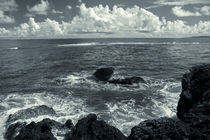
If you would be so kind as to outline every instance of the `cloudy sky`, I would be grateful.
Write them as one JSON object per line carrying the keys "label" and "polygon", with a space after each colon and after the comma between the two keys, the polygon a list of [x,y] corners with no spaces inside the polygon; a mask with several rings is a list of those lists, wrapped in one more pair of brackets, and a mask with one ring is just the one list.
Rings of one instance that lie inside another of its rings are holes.
{"label": "cloudy sky", "polygon": [[60,38],[83,37],[181,37],[210,35],[210,0],[0,0],[0,38]]}

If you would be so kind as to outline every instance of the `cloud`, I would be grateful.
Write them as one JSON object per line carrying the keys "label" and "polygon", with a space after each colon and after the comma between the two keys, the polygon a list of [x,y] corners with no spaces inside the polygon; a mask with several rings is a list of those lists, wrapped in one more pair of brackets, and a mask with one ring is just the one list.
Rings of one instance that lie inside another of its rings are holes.
{"label": "cloud", "polygon": [[80,15],[73,18],[71,25],[71,29],[75,32],[102,32],[123,31],[134,31],[132,30],[139,31],[155,31],[160,29],[161,23],[159,19],[159,17],[148,11],[144,9],[137,6],[132,7],[134,8],[129,8],[125,9],[114,6],[111,10],[108,5],[104,7],[101,5],[87,8],[85,4],[81,4],[80,9]]}
{"label": "cloud", "polygon": [[137,6],[130,8],[120,8],[116,6],[109,8],[109,6],[105,6],[100,5],[93,7],[87,7],[84,3],[79,6],[80,14],[74,17],[72,21],[66,22],[63,21],[59,22],[48,18],[41,22],[36,22],[34,18],[31,17],[27,23],[24,23],[10,30],[7,30],[3,28],[0,28],[0,36],[9,36],[19,38],[53,38],[76,37],[138,37],[181,37],[185,36],[206,35],[210,35],[210,21],[201,21],[196,24],[192,25],[188,25],[188,23],[182,20],[168,21],[164,18],[160,18],[156,15],[144,9]]}
{"label": "cloud", "polygon": [[187,5],[202,4],[210,4],[210,1],[208,0],[158,0],[154,2],[153,3],[153,4],[158,5],[170,5],[175,6],[173,5],[180,6]]}
{"label": "cloud", "polygon": [[3,13],[5,12],[0,10],[0,23],[14,23],[15,21],[16,20],[12,17],[8,16]]}
{"label": "cloud", "polygon": [[35,22],[34,18],[30,17],[28,23],[21,24],[19,27],[15,27],[13,32],[15,36],[22,37],[40,37],[55,37],[59,35],[62,35],[62,31],[60,27],[59,23],[53,20],[48,19],[44,19],[46,20],[42,22]]}
{"label": "cloud", "polygon": [[18,6],[15,1],[16,0],[0,0],[0,10],[3,11],[17,11]]}
{"label": "cloud", "polygon": [[31,7],[27,6],[27,10],[30,12],[29,16],[30,14],[33,15],[48,15],[49,6],[49,2],[47,1],[41,0],[41,2],[36,5],[34,5],[34,6],[30,8]]}
{"label": "cloud", "polygon": [[71,10],[72,8],[72,6],[71,5],[67,5],[67,9]]}
{"label": "cloud", "polygon": [[184,10],[181,6],[177,6],[172,8],[172,13],[178,17],[184,17],[195,16],[199,16],[210,15],[210,7],[208,6],[204,6],[200,8],[195,8],[194,12],[188,11],[189,10]]}
{"label": "cloud", "polygon": [[63,12],[58,10],[52,9],[51,13],[56,14],[63,14]]}
{"label": "cloud", "polygon": [[200,10],[202,14],[203,12],[203,15],[210,15],[210,7],[208,6],[203,6]]}
{"label": "cloud", "polygon": [[173,8],[172,9],[172,13],[177,16],[180,17],[196,16],[201,16],[201,13],[197,11],[195,12],[188,11],[183,9],[182,8],[181,6],[177,6]]}

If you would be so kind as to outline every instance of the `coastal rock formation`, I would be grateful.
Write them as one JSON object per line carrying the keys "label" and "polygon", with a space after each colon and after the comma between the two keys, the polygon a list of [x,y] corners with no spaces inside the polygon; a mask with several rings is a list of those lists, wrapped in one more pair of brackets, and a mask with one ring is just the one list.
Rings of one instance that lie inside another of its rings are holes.
{"label": "coastal rock formation", "polygon": [[45,105],[40,105],[42,106],[36,106],[22,110],[20,110],[13,114],[10,114],[7,121],[7,124],[11,124],[10,123],[15,121],[17,120],[24,119],[22,120],[27,119],[43,115],[49,115],[53,116],[56,115],[55,110],[54,112],[53,108],[51,108]]}
{"label": "coastal rock formation", "polygon": [[132,128],[131,133],[128,139],[129,140],[154,140],[152,139],[159,140],[169,139],[172,140],[183,140],[189,138],[190,128],[180,121],[178,120],[174,120],[170,118],[159,118],[161,119],[151,120],[147,120],[143,122],[142,121],[139,125]]}
{"label": "coastal rock formation", "polygon": [[98,80],[103,81],[108,81],[110,79],[114,72],[114,68],[99,68],[101,69],[97,69],[95,73],[93,74]]}
{"label": "coastal rock formation", "polygon": [[[4,136],[6,140],[56,140],[55,136],[62,136],[64,137],[66,133],[70,133],[74,127],[74,126],[71,120],[67,120],[65,124],[62,124],[53,120],[49,119],[44,119],[38,123],[32,122],[30,124],[26,125],[26,123],[21,123],[19,122],[15,124],[10,125],[7,130],[7,131]],[[51,130],[55,130],[53,131],[57,133],[55,134],[53,134]],[[19,134],[17,133],[18,131],[19,133]]]}
{"label": "coastal rock formation", "polygon": [[182,79],[182,90],[178,104],[177,109],[177,117],[181,120],[176,120],[168,118],[162,118],[154,120],[149,120],[142,122],[138,125],[132,128],[131,135],[129,136],[129,140],[148,140],[153,139],[160,140],[164,139],[179,140],[183,140],[188,139],[192,140],[196,139],[202,140],[206,140],[210,139],[210,65],[199,65],[201,66],[196,66],[191,69],[189,73],[185,74]]}
{"label": "coastal rock formation", "polygon": [[[162,118],[151,120],[147,120],[140,123],[136,126],[132,128],[131,133],[127,138],[116,128],[107,124],[107,123],[102,120],[98,120],[96,114],[91,114],[86,117],[79,120],[75,127],[69,119],[66,123],[62,124],[53,120],[45,119],[38,123],[32,122],[29,124],[19,122],[15,124],[8,125],[7,130],[5,134],[5,139],[10,140],[24,140],[22,139],[31,140],[56,140],[55,136],[60,136],[64,137],[64,140],[133,140],[167,140],[165,139],[174,140],[187,140],[185,139],[194,140],[210,140],[210,64],[202,65],[193,67],[190,72],[185,74],[182,79],[182,90],[178,104],[177,109],[177,119],[167,118]],[[48,114],[55,114],[54,110],[48,107],[44,106],[37,107],[31,108],[21,111],[19,111],[14,114],[9,116],[8,122],[13,122],[19,119],[33,117],[35,117],[37,113],[37,109],[42,112],[37,114],[45,114],[45,111],[41,111],[44,107],[46,109]],[[127,80],[120,79],[121,83],[127,84],[138,82],[143,82],[141,78],[135,77]],[[115,80],[109,80],[114,71],[110,72],[109,76],[101,78],[107,82],[114,83],[120,83]],[[103,75],[98,77],[104,77]]]}
{"label": "coastal rock formation", "polygon": [[177,115],[179,119],[183,119],[185,113],[188,113],[190,109],[196,106],[202,99],[204,94],[209,90],[210,90],[210,64],[203,65],[192,67],[189,73],[184,74],[183,78],[182,79],[182,90],[178,104],[177,109]]}
{"label": "coastal rock formation", "polygon": [[124,79],[113,79],[109,80],[112,76],[114,72],[114,68],[99,68],[101,69],[97,69],[95,73],[93,74],[97,80],[102,81],[103,81],[114,84],[130,85],[137,83],[146,83],[146,81],[142,78],[137,76],[122,78]]}
{"label": "coastal rock formation", "polygon": [[129,77],[122,79],[113,79],[108,81],[109,83],[118,84],[125,84],[130,85],[138,83],[142,82],[140,83],[146,83],[146,82],[143,78],[134,76],[135,77]]}
{"label": "coastal rock formation", "polygon": [[71,135],[70,137],[65,139],[66,140],[126,140],[126,138],[122,133],[121,131],[114,127],[107,124],[102,120],[97,120],[97,116],[95,114],[91,114],[86,117],[78,121],[78,122],[75,127],[75,128],[72,133],[72,137]]}

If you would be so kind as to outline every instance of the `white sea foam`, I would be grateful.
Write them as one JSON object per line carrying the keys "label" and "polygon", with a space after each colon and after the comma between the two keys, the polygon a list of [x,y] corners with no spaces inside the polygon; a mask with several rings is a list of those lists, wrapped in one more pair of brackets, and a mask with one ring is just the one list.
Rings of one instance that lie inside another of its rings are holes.
{"label": "white sea foam", "polygon": [[18,50],[20,48],[16,47],[11,47],[13,48],[9,48],[9,50]]}
{"label": "white sea foam", "polygon": [[[85,98],[77,98],[73,96],[74,92],[70,92],[66,95],[55,95],[47,93],[22,94],[10,94],[6,96],[0,96],[1,101],[0,105],[2,109],[0,112],[1,121],[0,119],[0,139],[3,139],[3,134],[5,131],[5,125],[9,114],[13,114],[18,111],[35,106],[44,105],[51,107],[56,111],[57,115],[53,116],[49,115],[42,115],[32,118],[25,119],[21,120],[22,119],[16,120],[29,123],[32,121],[38,122],[45,118],[50,118],[59,122],[64,123],[67,119],[71,119],[75,125],[79,118],[80,119],[90,113],[94,113],[98,114],[99,118],[105,119],[105,121],[121,130],[124,134],[129,135],[131,128],[141,122],[147,119],[154,119],[165,116],[170,117],[174,116],[176,112],[176,107],[181,87],[180,83],[172,80],[161,80],[155,79],[148,77],[142,77],[146,80],[147,84],[138,84],[130,86],[116,85],[112,84],[108,84],[97,82],[91,78],[92,72],[83,71],[79,73],[73,73],[66,77],[59,79],[63,82],[61,86],[68,86],[72,88],[81,88],[94,90],[117,91],[116,94],[120,91],[135,91],[134,94],[146,94],[144,95],[139,95],[144,98],[140,101],[135,98],[119,100],[117,102],[107,101],[104,103],[107,109],[101,110],[95,110],[91,106],[87,106]],[[118,73],[116,73],[115,78],[124,78]],[[151,90],[155,92],[144,93],[143,91]],[[53,130],[53,133],[57,134],[57,130]],[[57,137],[58,139],[62,139],[62,137]]]}
{"label": "white sea foam", "polygon": [[[69,85],[74,88],[80,88],[96,90],[105,90],[120,91],[118,90],[125,91],[145,90],[148,86],[147,84],[143,83],[136,84],[130,85],[118,85],[101,82],[96,82],[92,76],[92,74],[93,72],[82,71],[84,72],[77,73],[73,73],[64,78],[61,78],[61,81],[64,81],[65,84]],[[116,74],[112,77],[116,79],[119,78],[126,78],[123,76],[121,76],[116,73],[114,73]]]}
{"label": "white sea foam", "polygon": [[43,115],[32,118],[24,119],[20,119],[16,121],[12,122],[14,123],[18,121],[21,122],[25,122],[29,123],[32,121],[38,122],[45,118],[50,118],[60,122],[63,123],[68,119],[72,119],[74,125],[77,121],[79,119],[90,113],[87,108],[86,108],[83,100],[72,97],[70,93],[68,96],[63,97],[59,95],[54,95],[46,93],[35,93],[33,94],[27,94],[23,95],[19,94],[11,94],[4,98],[0,104],[0,106],[4,106],[5,110],[0,112],[0,139],[3,139],[4,131],[5,133],[6,122],[10,114],[14,114],[15,112],[36,106],[42,105],[46,105],[49,107],[51,107],[56,111],[57,115],[55,116],[47,115]]}
{"label": "white sea foam", "polygon": [[200,42],[88,42],[86,43],[69,44],[59,44],[56,46],[61,47],[66,47],[81,46],[102,46],[107,45],[105,46],[114,45],[171,45],[178,44],[185,45],[192,44],[197,45],[195,44],[200,44]]}

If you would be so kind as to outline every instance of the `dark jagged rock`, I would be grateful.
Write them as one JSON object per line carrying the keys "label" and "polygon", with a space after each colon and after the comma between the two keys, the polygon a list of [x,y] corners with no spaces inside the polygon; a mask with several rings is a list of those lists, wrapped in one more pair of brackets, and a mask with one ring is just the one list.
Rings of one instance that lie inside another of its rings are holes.
{"label": "dark jagged rock", "polygon": [[48,124],[50,123],[48,123],[43,120],[43,121],[38,123],[32,122],[24,127],[20,130],[19,135],[18,135],[13,139],[18,140],[56,140],[56,139],[51,132],[51,128],[52,129],[50,125]]}
{"label": "dark jagged rock", "polygon": [[190,128],[188,127],[180,121],[179,120],[175,120],[168,118],[159,118],[161,119],[151,120],[147,120],[143,122],[142,121],[139,125],[132,128],[131,133],[128,139],[131,140],[168,140],[166,139],[175,140],[183,140],[189,138]]}
{"label": "dark jagged rock", "polygon": [[110,79],[114,72],[114,68],[99,68],[101,69],[97,69],[95,73],[93,74],[98,80],[103,81],[108,81]]}
{"label": "dark jagged rock", "polygon": [[[19,122],[15,124],[11,124],[8,128],[4,136],[6,140],[24,140],[22,139],[31,140],[41,140],[39,139],[48,140],[52,140],[56,139],[54,135],[52,134],[51,130],[55,130],[55,132],[57,132],[56,136],[60,136],[64,137],[66,133],[70,133],[74,127],[74,126],[71,120],[67,120],[65,124],[62,124],[53,120],[49,119],[45,119],[37,123],[33,122],[29,123],[31,124],[26,125],[26,123],[21,123]],[[20,133],[17,135],[18,131]]]}
{"label": "dark jagged rock", "polygon": [[15,112],[17,113],[11,114],[10,114],[8,118],[7,123],[10,124],[10,123],[20,119],[26,119],[35,117],[43,115],[49,115],[53,116],[56,115],[55,110],[54,112],[53,108],[51,108],[45,105],[40,105],[42,106],[36,106],[22,110]]}
{"label": "dark jagged rock", "polygon": [[146,82],[143,78],[134,76],[135,77],[129,77],[122,79],[113,79],[108,81],[109,83],[118,84],[124,84],[127,85],[125,84],[130,85],[137,83],[146,83]]}
{"label": "dark jagged rock", "polygon": [[103,121],[97,120],[97,116],[95,114],[91,114],[86,117],[78,121],[78,122],[75,127],[75,129],[72,134],[72,136],[70,136],[64,140],[126,140],[126,138],[118,129],[107,124]]}
{"label": "dark jagged rock", "polygon": [[185,74],[182,79],[182,90],[178,104],[177,109],[177,114],[178,118],[183,119],[184,114],[189,112],[190,109],[195,105],[202,100],[204,93],[206,93],[210,88],[210,64],[203,64],[205,65],[196,66],[191,69],[189,73]]}
{"label": "dark jagged rock", "polygon": [[21,128],[25,127],[26,125],[26,123],[16,122],[18,123],[12,124],[7,128],[6,134],[5,132],[4,137],[6,140],[14,140],[14,137],[17,135]]}

